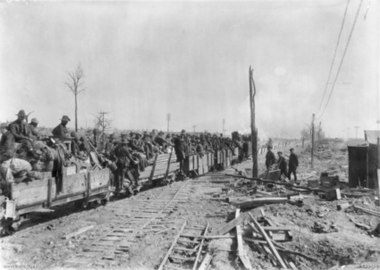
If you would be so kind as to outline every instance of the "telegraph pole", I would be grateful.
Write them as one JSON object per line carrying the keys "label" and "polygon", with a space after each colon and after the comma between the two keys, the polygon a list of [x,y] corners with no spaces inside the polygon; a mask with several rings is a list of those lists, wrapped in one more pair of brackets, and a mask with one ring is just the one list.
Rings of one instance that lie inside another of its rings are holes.
{"label": "telegraph pole", "polygon": [[252,152],[252,160],[253,164],[252,171],[252,176],[253,178],[257,178],[258,174],[258,169],[257,148],[257,132],[258,134],[255,124],[255,101],[256,89],[253,77],[253,70],[250,65],[249,70],[249,79],[250,101],[251,121],[251,132]]}
{"label": "telegraph pole", "polygon": [[191,126],[193,127],[193,133],[195,133],[195,131],[196,125]]}
{"label": "telegraph pole", "polygon": [[359,126],[355,126],[354,129],[355,127],[355,137],[357,140],[358,136],[358,130]]}
{"label": "telegraph pole", "polygon": [[222,121],[222,132],[223,136],[225,132],[225,122],[226,122],[224,118]]}
{"label": "telegraph pole", "polygon": [[314,125],[315,115],[313,112],[312,119],[312,128],[311,132],[312,137],[311,148],[311,168],[313,168],[314,154],[314,136],[315,130]]}
{"label": "telegraph pole", "polygon": [[167,115],[167,131],[169,134],[169,124],[171,116],[169,112]]}

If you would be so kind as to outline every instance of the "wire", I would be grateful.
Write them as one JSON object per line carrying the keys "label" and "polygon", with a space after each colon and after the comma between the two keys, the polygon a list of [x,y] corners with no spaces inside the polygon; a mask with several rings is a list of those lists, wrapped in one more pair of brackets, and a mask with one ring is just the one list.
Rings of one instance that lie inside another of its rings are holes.
{"label": "wire", "polygon": [[356,24],[360,11],[363,1],[364,0],[361,0],[359,4],[358,8],[356,12],[353,24],[343,53],[337,72],[328,97],[327,102],[325,106],[323,111],[320,116],[319,119],[322,119],[323,116],[329,103],[330,99],[335,88],[336,83],[340,72],[342,67],[342,66],[347,50],[352,37],[353,32],[355,28]]}
{"label": "wire", "polygon": [[325,86],[322,98],[320,103],[319,110],[320,111],[321,111],[323,102],[325,98],[325,96],[327,92],[329,82],[331,78],[333,68],[337,54],[337,50],[339,46],[343,29],[344,27],[345,21],[350,0],[347,0],[347,3],[345,9],[343,18],[340,29],[337,42],[335,48],[333,58],[331,63],[329,72],[327,80]]}

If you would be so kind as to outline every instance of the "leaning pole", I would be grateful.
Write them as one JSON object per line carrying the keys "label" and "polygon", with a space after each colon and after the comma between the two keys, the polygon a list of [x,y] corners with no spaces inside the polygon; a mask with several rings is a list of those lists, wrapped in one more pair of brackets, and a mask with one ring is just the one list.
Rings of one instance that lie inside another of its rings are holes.
{"label": "leaning pole", "polygon": [[258,134],[255,123],[255,101],[256,89],[253,77],[253,70],[250,65],[249,70],[249,81],[250,101],[251,122],[251,133],[252,153],[252,160],[253,164],[252,171],[252,177],[256,178],[258,175],[258,169],[257,148],[257,134]]}

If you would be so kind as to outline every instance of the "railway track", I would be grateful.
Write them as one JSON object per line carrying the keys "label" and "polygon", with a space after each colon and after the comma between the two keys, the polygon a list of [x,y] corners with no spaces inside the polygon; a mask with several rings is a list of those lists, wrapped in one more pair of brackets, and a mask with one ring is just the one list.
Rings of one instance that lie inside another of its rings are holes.
{"label": "railway track", "polygon": [[195,235],[206,235],[208,231],[209,225],[208,223],[205,227],[201,226],[188,226],[186,220],[179,230],[178,234],[174,239],[170,247],[163,260],[157,270],[182,270],[191,269],[196,270],[201,260],[203,248],[205,247],[204,242],[206,240],[192,237],[190,236]]}
{"label": "railway track", "polygon": [[147,233],[157,233],[179,227],[184,220],[171,220],[168,216],[177,209],[180,204],[186,203],[191,193],[194,189],[188,180],[167,186],[163,189],[158,189],[152,192],[143,194],[129,199],[127,205],[125,200],[116,201],[112,205],[112,209],[115,213],[116,218],[108,222],[109,226],[96,233],[100,236],[84,244],[84,247],[81,253],[66,259],[62,262],[49,265],[48,268],[53,266],[81,268],[96,267],[105,267],[114,265],[119,262],[125,261],[132,246],[138,244],[139,239]]}

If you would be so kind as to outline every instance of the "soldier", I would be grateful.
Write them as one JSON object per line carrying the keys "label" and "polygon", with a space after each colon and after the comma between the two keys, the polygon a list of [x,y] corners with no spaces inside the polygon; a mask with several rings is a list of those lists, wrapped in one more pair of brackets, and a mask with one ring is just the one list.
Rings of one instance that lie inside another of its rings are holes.
{"label": "soldier", "polygon": [[114,143],[115,137],[115,135],[114,134],[110,134],[107,142],[105,146],[104,153],[107,158],[109,158],[114,147],[115,141]]}
{"label": "soldier", "polygon": [[61,122],[58,126],[53,129],[52,133],[54,137],[59,139],[62,140],[70,139],[69,133],[67,128],[66,126],[70,119],[68,116],[64,115],[61,120]]}
{"label": "soldier", "polygon": [[30,130],[28,126],[25,121],[26,117],[25,111],[24,110],[20,110],[17,115],[18,116],[17,120],[16,120],[9,125],[8,128],[11,134],[14,136],[15,142],[20,143],[31,142],[32,140],[30,136]]}
{"label": "soldier", "polygon": [[278,159],[277,164],[280,171],[280,181],[282,178],[282,176],[287,177],[287,164],[285,159],[282,155],[282,152],[278,152]]}
{"label": "soldier", "polygon": [[168,143],[164,138],[164,132],[160,131],[156,137],[155,135],[154,141],[157,145],[161,147],[161,149],[165,148],[165,147]]}
{"label": "soldier", "polygon": [[184,166],[186,155],[186,148],[185,135],[186,131],[184,130],[182,130],[180,136],[176,136],[174,139],[174,147],[177,158],[177,162],[181,163],[180,164],[179,172],[180,176],[181,177],[185,178],[184,170]]}
{"label": "soldier", "polygon": [[133,135],[130,141],[129,142],[129,146],[132,151],[136,151],[145,154],[144,147],[143,143],[141,139],[142,138],[142,134],[138,132],[134,132],[136,133],[132,133]]}
{"label": "soldier", "polygon": [[272,165],[276,163],[276,159],[274,153],[271,151],[272,147],[273,146],[269,145],[268,144],[267,149],[266,159],[265,164],[268,171]]}
{"label": "soldier", "polygon": [[296,171],[299,164],[297,155],[295,153],[294,155],[294,150],[292,147],[290,150],[289,162],[288,167],[289,165],[288,175],[289,181],[291,178],[291,177],[292,172],[294,176],[294,180],[297,181],[297,178]]}
{"label": "soldier", "polygon": [[30,123],[29,124],[29,128],[32,136],[33,136],[37,139],[41,138],[40,137],[40,135],[38,131],[37,132],[37,127],[39,122],[38,122],[37,118],[32,118]]}
{"label": "soldier", "polygon": [[[115,180],[116,192],[119,192],[123,187],[123,181],[126,176],[129,179],[133,185],[138,186],[138,162],[135,161],[132,156],[127,145],[127,142],[122,140],[119,144],[117,144],[113,151],[111,155],[113,160],[116,162],[117,168],[115,172]],[[133,193],[131,184],[129,187],[129,191]]]}

